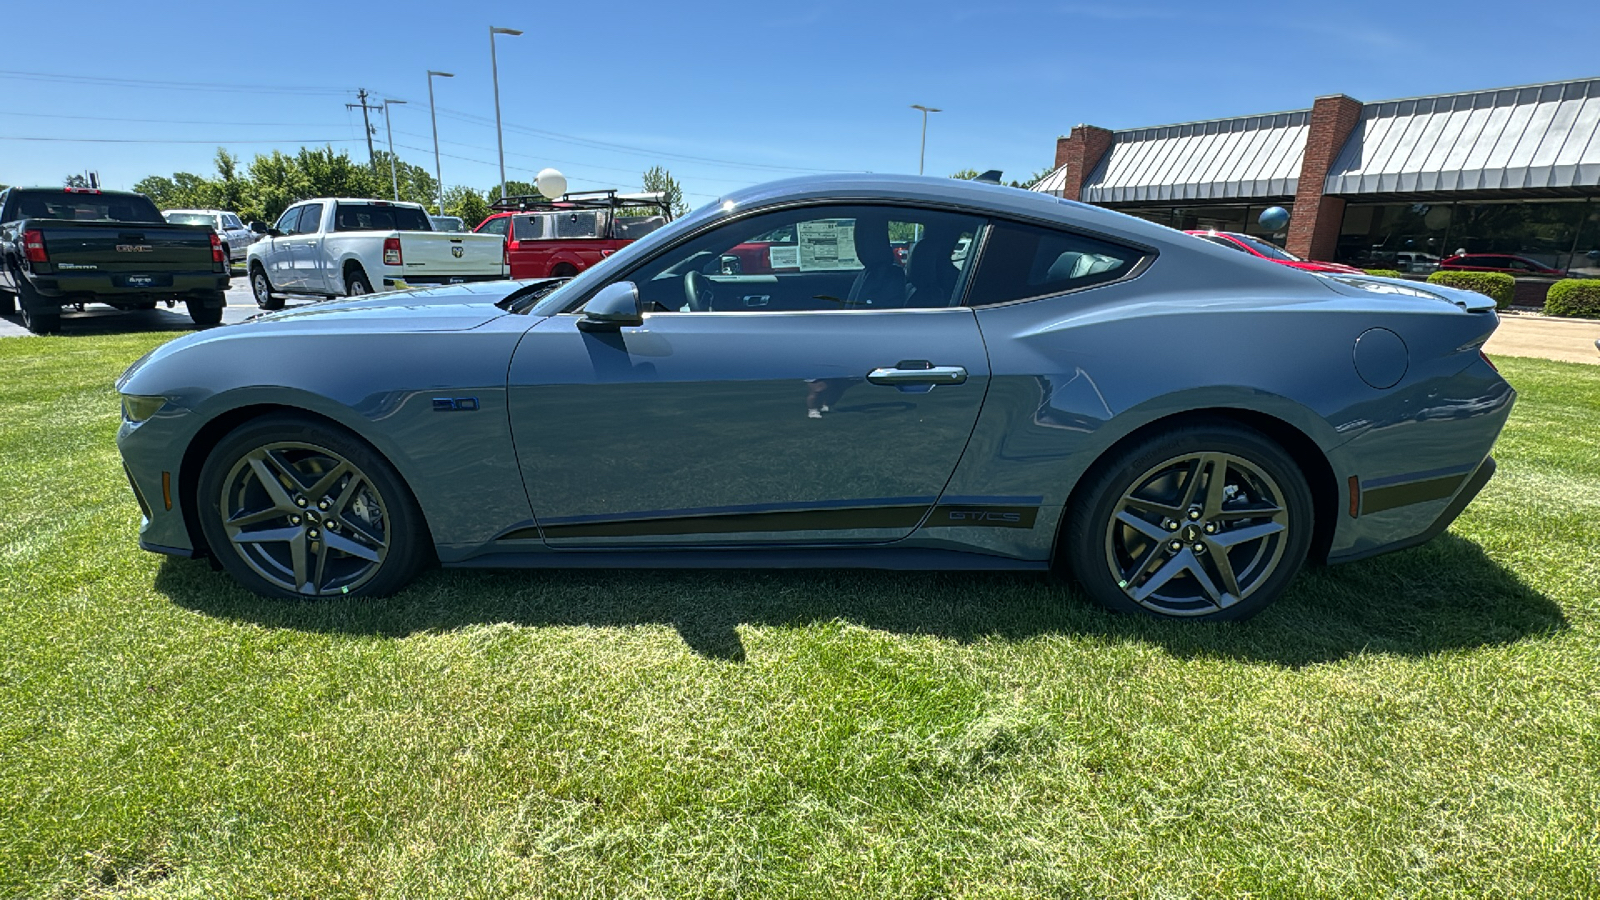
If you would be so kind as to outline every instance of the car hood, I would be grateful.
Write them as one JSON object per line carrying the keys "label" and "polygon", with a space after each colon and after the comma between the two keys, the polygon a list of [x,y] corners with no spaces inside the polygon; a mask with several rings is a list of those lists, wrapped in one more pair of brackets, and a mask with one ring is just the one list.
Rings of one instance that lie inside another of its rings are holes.
{"label": "car hood", "polygon": [[392,292],[342,300],[328,301],[255,317],[237,327],[329,331],[453,331],[470,330],[509,313],[495,305],[519,286],[514,282],[487,282],[427,289]]}

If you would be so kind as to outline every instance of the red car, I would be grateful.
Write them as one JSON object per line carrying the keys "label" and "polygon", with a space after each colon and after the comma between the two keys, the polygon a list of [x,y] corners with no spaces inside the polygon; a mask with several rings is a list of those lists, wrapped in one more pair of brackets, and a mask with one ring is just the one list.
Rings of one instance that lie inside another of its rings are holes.
{"label": "red car", "polygon": [[1364,274],[1363,270],[1350,266],[1332,262],[1303,260],[1268,242],[1249,234],[1206,230],[1188,230],[1188,234],[1277,263],[1306,271],[1342,274]]}
{"label": "red car", "polygon": [[499,212],[482,221],[475,232],[499,234],[506,239],[506,258],[512,279],[571,277],[641,237],[665,225],[672,217],[661,193],[625,194],[609,191],[567,193],[558,202],[539,197],[508,197],[493,205]]}
{"label": "red car", "polygon": [[1446,270],[1487,272],[1497,272],[1519,276],[1528,276],[1558,278],[1565,278],[1567,273],[1522,256],[1484,253],[1485,254],[1465,254],[1448,257],[1439,263],[1439,269]]}

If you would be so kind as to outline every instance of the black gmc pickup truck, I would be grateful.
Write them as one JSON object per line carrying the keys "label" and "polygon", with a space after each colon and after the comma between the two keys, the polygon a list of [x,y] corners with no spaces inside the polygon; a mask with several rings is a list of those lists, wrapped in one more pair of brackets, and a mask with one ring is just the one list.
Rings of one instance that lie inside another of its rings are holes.
{"label": "black gmc pickup truck", "polygon": [[20,305],[25,327],[38,335],[60,331],[62,306],[96,302],[127,310],[152,309],[160,300],[183,300],[197,326],[211,326],[220,323],[230,276],[224,250],[215,231],[206,226],[168,224],[150,199],[137,193],[81,188],[9,188],[0,192],[0,314],[11,314]]}

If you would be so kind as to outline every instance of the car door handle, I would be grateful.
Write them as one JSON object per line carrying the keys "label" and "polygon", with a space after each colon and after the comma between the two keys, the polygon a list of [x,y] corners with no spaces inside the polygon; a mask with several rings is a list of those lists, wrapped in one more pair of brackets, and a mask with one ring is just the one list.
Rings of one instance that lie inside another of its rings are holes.
{"label": "car door handle", "polygon": [[897,386],[912,385],[956,385],[964,383],[967,379],[967,370],[962,366],[934,366],[926,364],[919,366],[915,362],[903,361],[893,367],[876,368],[867,374],[867,381],[876,384]]}

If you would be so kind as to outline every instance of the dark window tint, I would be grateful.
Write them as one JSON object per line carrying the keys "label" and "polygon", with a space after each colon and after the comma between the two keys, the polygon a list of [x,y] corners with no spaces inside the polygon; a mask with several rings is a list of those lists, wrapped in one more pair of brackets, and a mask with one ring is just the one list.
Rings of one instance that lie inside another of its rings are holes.
{"label": "dark window tint", "polygon": [[1128,274],[1142,257],[1141,251],[1073,233],[1018,223],[996,222],[991,226],[967,301],[973,305],[991,305],[1068,291],[1116,280]]}
{"label": "dark window tint", "polygon": [[301,234],[316,233],[320,227],[323,208],[323,204],[315,203],[305,205],[295,232]]}
{"label": "dark window tint", "polygon": [[165,219],[149,199],[141,195],[104,194],[84,192],[19,190],[14,192],[9,202],[15,206],[14,218],[46,218],[79,221],[104,221],[138,223],[164,223]]}
{"label": "dark window tint", "polygon": [[369,230],[432,231],[432,227],[425,212],[421,208],[371,204],[354,204],[338,203],[334,231],[365,231]]}

